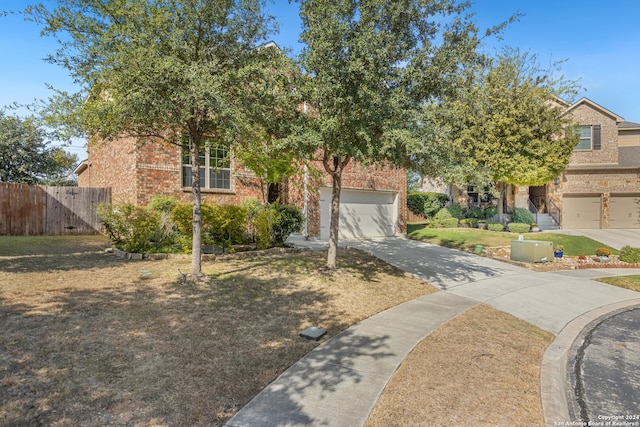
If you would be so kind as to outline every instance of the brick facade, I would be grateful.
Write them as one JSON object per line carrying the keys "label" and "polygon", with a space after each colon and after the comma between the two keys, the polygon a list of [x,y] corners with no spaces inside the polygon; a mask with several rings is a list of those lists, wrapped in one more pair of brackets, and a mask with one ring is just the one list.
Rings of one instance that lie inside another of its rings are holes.
{"label": "brick facade", "polygon": [[609,201],[612,196],[628,195],[632,196],[640,191],[640,164],[624,165],[620,158],[619,142],[620,124],[624,120],[620,117],[584,98],[569,108],[569,113],[574,119],[575,123],[582,125],[601,125],[601,149],[577,150],[573,152],[566,170],[557,180],[547,185],[548,196],[561,210],[565,196],[576,196],[580,195],[601,197],[601,228],[607,228],[611,225],[609,221],[610,213],[610,205]]}
{"label": "brick facade", "polygon": [[[138,144],[132,139],[123,139],[109,143],[89,144],[87,167],[79,175],[78,180],[79,186],[112,187],[112,202],[119,203],[129,202],[140,205],[147,205],[154,196],[172,197],[184,202],[190,202],[192,198],[191,188],[182,188],[182,161],[180,147],[164,143],[154,143]],[[381,191],[391,191],[398,194],[398,229],[403,232],[406,228],[406,175],[404,170],[386,167],[364,166],[352,161],[343,172],[342,188]],[[321,161],[312,162],[307,169],[307,184],[305,188],[305,169],[301,164],[299,173],[288,179],[281,194],[281,201],[303,208],[306,188],[307,198],[308,230],[309,236],[318,236],[320,228],[320,211],[319,190],[323,187],[331,187],[331,178],[324,170]],[[254,173],[232,160],[231,190],[202,189],[202,199],[204,203],[236,204],[247,198],[264,199],[264,189],[261,182]]]}

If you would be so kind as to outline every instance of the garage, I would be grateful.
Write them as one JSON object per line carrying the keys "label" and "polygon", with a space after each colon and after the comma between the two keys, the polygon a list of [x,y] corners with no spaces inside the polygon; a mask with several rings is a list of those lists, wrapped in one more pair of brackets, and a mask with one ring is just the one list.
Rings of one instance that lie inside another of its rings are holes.
{"label": "garage", "polygon": [[640,228],[640,195],[610,195],[609,214],[609,228],[624,229]]}
{"label": "garage", "polygon": [[600,195],[564,195],[563,199],[562,218],[562,228],[567,229],[597,229],[601,228],[601,199]]}
{"label": "garage", "polygon": [[[398,218],[397,192],[372,191],[344,189],[341,192],[339,231],[339,238],[346,239],[370,237],[391,236],[395,235]],[[321,188],[320,193],[320,239],[329,240],[331,188]]]}

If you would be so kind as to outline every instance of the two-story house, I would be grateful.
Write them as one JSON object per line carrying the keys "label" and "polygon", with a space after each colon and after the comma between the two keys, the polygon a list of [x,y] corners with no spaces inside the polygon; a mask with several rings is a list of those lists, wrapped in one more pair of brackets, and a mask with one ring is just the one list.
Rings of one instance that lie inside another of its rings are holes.
{"label": "two-story house", "polygon": [[[156,196],[172,197],[184,202],[192,202],[190,164],[189,154],[177,146],[159,143],[140,144],[135,138],[123,138],[114,142],[89,144],[88,157],[75,169],[80,187],[111,187],[113,203],[131,203],[145,206]],[[352,160],[343,173],[340,213],[340,234],[342,238],[388,236],[404,231],[406,224],[406,175],[404,170],[381,166],[364,166]],[[202,199],[204,203],[236,204],[247,198],[263,199],[263,185],[254,173],[235,160],[226,148],[208,149],[201,158],[201,177]],[[279,186],[280,200],[300,207],[305,213],[305,231],[307,235],[328,239],[329,229],[331,190],[331,178],[324,170],[320,160],[301,168],[298,173]]]}
{"label": "two-story house", "polygon": [[568,229],[593,228],[640,228],[640,124],[625,121],[623,118],[586,98],[582,98],[567,108],[566,114],[571,114],[578,125],[580,140],[576,146],[565,171],[554,181],[545,186],[547,199],[559,207],[561,227]]}
{"label": "two-story house", "polygon": [[[565,103],[565,114],[571,115],[578,127],[580,138],[570,158],[568,166],[562,174],[552,181],[542,186],[508,186],[505,202],[505,213],[511,213],[515,207],[527,208],[535,212],[551,215],[559,226],[566,229],[607,228],[640,228],[640,124],[626,121],[616,114],[586,98],[582,98],[573,104]],[[496,203],[484,189],[469,184],[466,188],[458,188],[429,180],[424,180],[422,187],[423,191],[435,191],[449,194],[453,202],[468,206]]]}

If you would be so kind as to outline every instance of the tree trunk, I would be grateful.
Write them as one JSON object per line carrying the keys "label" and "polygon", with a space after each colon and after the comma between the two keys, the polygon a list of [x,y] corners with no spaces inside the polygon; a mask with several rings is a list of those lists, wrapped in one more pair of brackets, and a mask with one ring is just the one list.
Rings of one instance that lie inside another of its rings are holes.
{"label": "tree trunk", "polygon": [[341,183],[342,173],[344,168],[348,163],[351,157],[340,158],[335,156],[330,159],[325,155],[323,162],[325,169],[332,175],[332,193],[330,219],[329,244],[327,259],[327,268],[332,269],[337,269],[337,255],[339,235],[339,213],[340,203]]}
{"label": "tree trunk", "polygon": [[193,221],[192,252],[191,275],[194,280],[202,275],[201,262],[202,228],[201,203],[200,172],[200,165],[199,150],[200,142],[192,138],[190,150],[191,160],[193,204]]}

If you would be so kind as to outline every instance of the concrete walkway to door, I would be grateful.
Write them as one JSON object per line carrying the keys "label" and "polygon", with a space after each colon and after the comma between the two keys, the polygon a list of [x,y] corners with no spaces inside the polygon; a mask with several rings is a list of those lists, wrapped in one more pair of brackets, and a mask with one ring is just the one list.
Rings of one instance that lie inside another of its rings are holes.
{"label": "concrete walkway to door", "polygon": [[[567,332],[565,327],[595,311],[606,310],[608,306],[640,304],[638,293],[593,281],[582,273],[574,277],[571,272],[553,273],[539,273],[486,258],[450,249],[400,238],[387,238],[375,240],[349,241],[341,244],[363,250],[439,287],[441,291],[404,303],[371,317],[330,338],[293,365],[245,406],[228,422],[227,426],[362,426],[390,378],[403,360],[418,343],[440,326],[476,304],[485,303],[516,316],[555,334],[567,336],[577,335],[581,329]],[[564,343],[555,353],[549,376],[542,391],[546,418],[550,407],[549,421],[566,421],[566,398],[558,383],[563,383],[565,372],[555,367],[562,362]],[[598,270],[599,275],[640,274],[640,270],[620,270]],[[309,242],[319,247],[319,242]]]}

